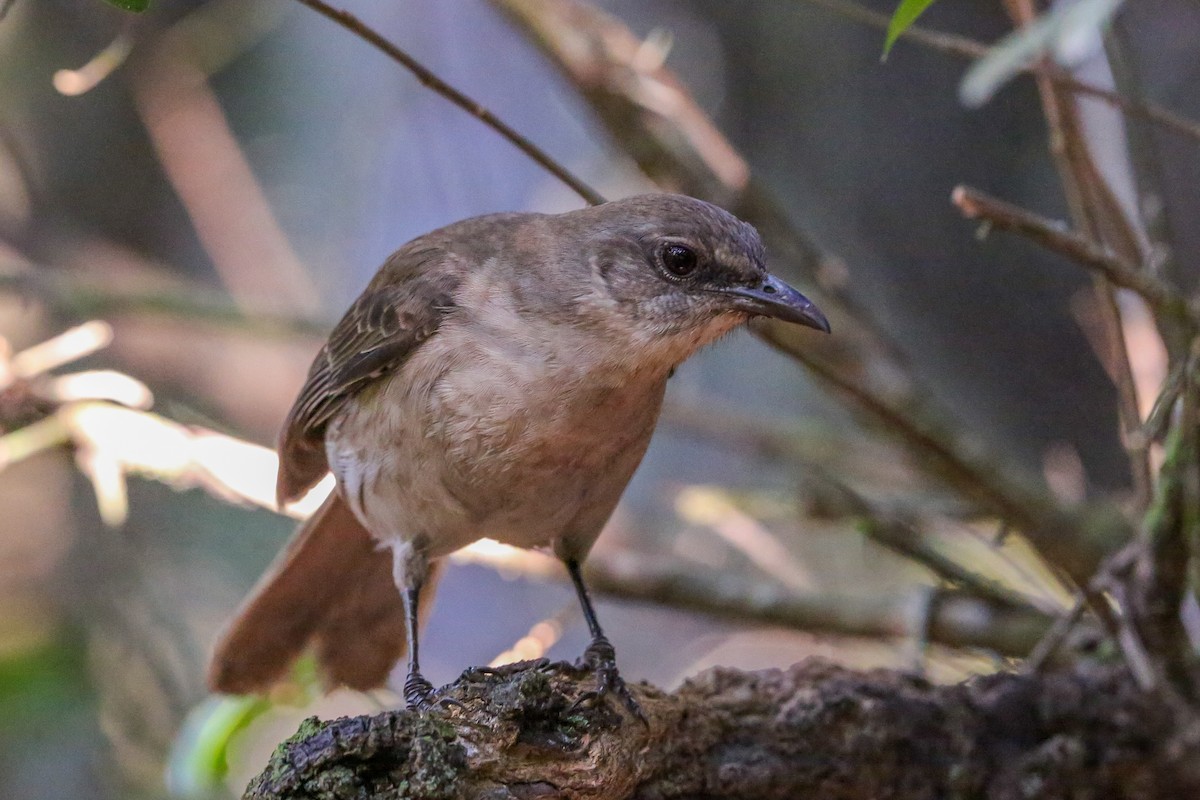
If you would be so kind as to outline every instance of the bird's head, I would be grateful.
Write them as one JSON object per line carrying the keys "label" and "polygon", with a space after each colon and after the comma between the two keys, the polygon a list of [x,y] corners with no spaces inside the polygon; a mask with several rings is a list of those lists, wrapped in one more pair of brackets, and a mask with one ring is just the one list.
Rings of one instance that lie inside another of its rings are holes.
{"label": "bird's head", "polygon": [[829,324],[823,313],[808,299],[765,269],[765,249],[755,228],[712,204],[682,195],[650,193],[566,214],[558,218],[574,230],[567,240],[586,243],[583,254],[591,280],[586,295],[588,304],[603,303],[607,319],[615,319],[646,341],[663,342],[683,357],[755,316],[770,317],[829,332]]}

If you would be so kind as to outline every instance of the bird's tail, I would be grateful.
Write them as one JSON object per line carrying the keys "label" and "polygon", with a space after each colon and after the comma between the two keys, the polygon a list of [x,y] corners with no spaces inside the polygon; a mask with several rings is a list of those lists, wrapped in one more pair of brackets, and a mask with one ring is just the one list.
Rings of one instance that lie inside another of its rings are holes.
{"label": "bird's tail", "polygon": [[[347,686],[360,691],[383,686],[391,669],[406,651],[406,625],[404,604],[393,579],[391,551],[380,547],[335,491],[299,529],[218,639],[209,667],[208,684],[213,691],[234,694],[262,692],[281,679],[307,646],[312,645],[325,687]],[[436,562],[422,590],[421,611],[427,613],[436,577]]]}

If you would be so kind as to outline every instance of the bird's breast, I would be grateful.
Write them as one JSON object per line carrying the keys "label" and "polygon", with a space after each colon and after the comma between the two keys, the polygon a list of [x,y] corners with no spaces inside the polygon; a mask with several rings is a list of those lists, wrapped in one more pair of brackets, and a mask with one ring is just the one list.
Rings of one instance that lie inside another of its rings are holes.
{"label": "bird's breast", "polygon": [[383,382],[374,394],[354,404],[329,434],[331,461],[353,506],[356,486],[368,528],[382,538],[421,536],[436,556],[485,536],[524,546],[548,545],[567,528],[608,480],[625,482],[645,448],[660,409],[666,375],[659,371],[622,369],[587,337],[565,329],[556,342],[544,333],[517,336],[450,325],[426,343],[396,375]]}

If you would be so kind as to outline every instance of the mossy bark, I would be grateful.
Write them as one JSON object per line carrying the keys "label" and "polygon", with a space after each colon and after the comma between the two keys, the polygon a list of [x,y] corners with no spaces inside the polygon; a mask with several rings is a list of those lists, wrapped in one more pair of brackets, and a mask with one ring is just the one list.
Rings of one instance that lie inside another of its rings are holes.
{"label": "mossy bark", "polygon": [[591,676],[564,668],[522,665],[495,673],[470,671],[445,691],[451,703],[427,712],[396,711],[323,723],[311,719],[277,751],[266,770],[248,787],[246,798],[310,798],[324,800],[391,798],[510,800],[525,798],[654,798],[848,798],[1131,799],[1200,797],[1200,723],[1139,690],[1120,668],[1077,666],[1075,671],[1031,676],[1001,674],[946,687],[889,671],[855,672],[820,661],[807,661],[785,670],[745,672],[719,668],[700,674],[670,694],[646,685],[631,687],[648,720],[644,726],[614,704],[575,708],[575,701],[592,687]]}

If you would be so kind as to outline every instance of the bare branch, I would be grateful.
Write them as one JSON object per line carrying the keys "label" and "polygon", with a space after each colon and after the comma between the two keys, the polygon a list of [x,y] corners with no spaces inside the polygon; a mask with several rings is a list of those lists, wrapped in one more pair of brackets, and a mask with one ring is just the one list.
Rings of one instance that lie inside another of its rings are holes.
{"label": "bare branch", "polygon": [[127,314],[165,315],[176,319],[197,321],[259,333],[325,335],[331,322],[315,317],[248,311],[231,301],[225,293],[193,285],[181,285],[177,288],[154,290],[117,288],[111,284],[63,275],[50,268],[32,268],[19,264],[0,262],[0,292],[13,292],[35,298],[57,312],[80,318],[105,317]]}
{"label": "bare branch", "polygon": [[[913,607],[921,598],[871,598],[810,592],[798,592],[780,583],[766,581],[760,576],[741,576],[681,562],[677,559],[603,548],[591,554],[584,568],[589,586],[610,596],[665,605],[747,623],[776,625],[798,630],[859,637],[904,639],[915,635]],[[1004,656],[1022,656],[1028,653],[1051,626],[1052,617],[1026,605],[983,600],[967,592],[952,590],[944,593],[928,623],[930,641],[951,647],[986,649]],[[534,580],[565,580],[566,576],[556,560],[538,553],[472,546],[453,555],[454,562],[485,565]]]}
{"label": "bare branch", "polygon": [[[1101,243],[1127,262],[1142,263],[1141,245],[1136,234],[1107,181],[1093,160],[1074,97],[1053,82],[1048,74],[1036,73],[1035,77],[1048,129],[1050,148],[1063,188],[1074,227],[1093,241]],[[1139,437],[1140,419],[1132,367],[1113,288],[1107,277],[1096,273],[1093,277],[1095,294],[1112,354],[1110,365],[1118,394],[1119,428],[1129,461],[1138,508],[1148,505],[1152,488],[1149,452]],[[1004,6],[1016,26],[1031,24],[1038,14],[1032,0],[1005,0]],[[1171,317],[1159,317],[1160,325],[1170,325]]]}
{"label": "bare branch", "polygon": [[596,205],[604,202],[604,198],[531,141],[504,122],[488,109],[446,82],[406,52],[348,12],[334,8],[320,0],[296,0],[333,21],[375,47],[409,71],[424,85],[487,125],[574,191],[589,204]]}
{"label": "bare branch", "polygon": [[1189,584],[1189,560],[1185,555],[1200,536],[1200,469],[1200,410],[1198,406],[1197,363],[1194,357],[1185,369],[1185,388],[1181,394],[1178,424],[1170,434],[1153,501],[1145,517],[1142,538],[1144,544],[1135,567],[1132,581],[1137,625],[1150,650],[1162,659],[1164,675],[1182,692],[1191,692],[1196,678],[1191,666],[1191,648],[1187,634],[1179,619]]}
{"label": "bare branch", "polygon": [[[643,554],[619,556],[597,552],[584,567],[590,585],[608,595],[663,604],[745,622],[775,624],[799,630],[865,637],[902,639],[915,634],[909,602],[892,597],[872,599],[822,594],[800,594],[781,585],[764,584],[761,578],[739,578],[726,574],[712,574],[693,565],[681,566],[673,560],[649,558]],[[1006,656],[1025,656],[1050,627],[1051,617],[1024,604],[986,601],[967,592],[945,592],[928,623],[929,641],[949,646],[986,649]]]}
{"label": "bare branch", "polygon": [[1075,601],[1070,609],[1056,620],[1053,626],[1030,653],[1022,665],[1022,671],[1026,673],[1040,672],[1044,670],[1062,645],[1066,638],[1079,622],[1088,606],[1082,592],[1078,592]]}
{"label": "bare branch", "polygon": [[1064,224],[1039,215],[970,187],[961,185],[953,190],[951,199],[966,218],[983,220],[995,228],[1020,234],[1046,248],[1102,275],[1113,284],[1138,292],[1158,315],[1174,318],[1192,314],[1186,302],[1176,290],[1154,275],[1123,259],[1105,247],[1086,237],[1068,229]]}

